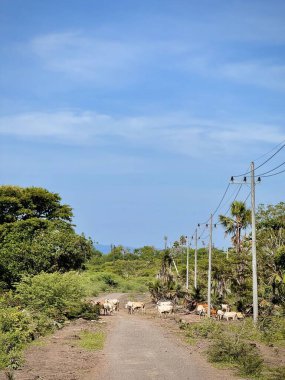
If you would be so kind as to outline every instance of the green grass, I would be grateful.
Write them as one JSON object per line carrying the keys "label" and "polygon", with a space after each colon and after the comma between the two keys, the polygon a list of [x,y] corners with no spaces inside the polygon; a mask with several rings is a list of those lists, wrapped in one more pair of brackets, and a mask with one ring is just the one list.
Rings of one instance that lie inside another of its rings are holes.
{"label": "green grass", "polygon": [[79,335],[80,339],[77,344],[82,348],[92,351],[102,350],[104,346],[104,344],[106,337],[106,333],[103,331],[92,332],[87,330],[83,330]]}

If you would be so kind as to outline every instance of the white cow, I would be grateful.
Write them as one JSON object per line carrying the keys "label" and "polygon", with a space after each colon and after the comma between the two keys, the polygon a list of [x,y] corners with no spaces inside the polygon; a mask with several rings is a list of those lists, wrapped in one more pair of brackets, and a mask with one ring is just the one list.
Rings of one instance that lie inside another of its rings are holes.
{"label": "white cow", "polygon": [[225,313],[225,312],[221,310],[217,310],[217,319],[220,320],[222,319]]}
{"label": "white cow", "polygon": [[119,300],[117,299],[106,299],[105,302],[109,302],[113,304],[115,308],[115,311],[119,311]]}
{"label": "white cow", "polygon": [[125,306],[126,309],[128,309],[128,313],[131,314],[132,312],[132,306],[133,302],[132,301],[128,301]]}
{"label": "white cow", "polygon": [[157,307],[158,311],[160,315],[160,317],[163,315],[171,314],[173,313],[173,309],[174,309],[172,304],[168,303],[170,304],[165,304],[161,303],[163,304],[158,304]]}
{"label": "white cow", "polygon": [[109,301],[111,300],[105,300],[104,304],[103,302],[103,307],[104,315],[108,315],[107,314],[111,315],[111,313],[113,313],[115,309],[115,305],[111,302]]}
{"label": "white cow", "polygon": [[237,319],[237,312],[226,312],[224,313],[224,317],[228,322],[230,319],[235,320]]}
{"label": "white cow", "polygon": [[145,313],[145,303],[141,302],[136,302],[128,301],[126,305],[125,304],[125,308],[127,308],[129,313],[132,314],[133,314],[135,310],[141,310],[142,313]]}

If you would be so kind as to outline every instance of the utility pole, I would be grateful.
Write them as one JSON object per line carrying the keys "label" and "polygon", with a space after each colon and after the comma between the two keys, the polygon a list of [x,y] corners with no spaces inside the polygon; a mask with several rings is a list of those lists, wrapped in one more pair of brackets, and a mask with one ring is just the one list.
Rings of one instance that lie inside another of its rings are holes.
{"label": "utility pole", "polygon": [[197,236],[197,227],[195,230],[195,257],[194,261],[195,259],[194,266],[194,286],[196,290],[197,288],[197,239],[198,241]]}
{"label": "utility pole", "polygon": [[167,248],[167,242],[168,238],[165,234],[164,239],[164,244],[165,242],[164,247],[165,251]]}
{"label": "utility pole", "polygon": [[189,239],[186,235],[187,252],[187,256],[186,271],[186,288],[188,291],[189,287]]}
{"label": "utility pole", "polygon": [[210,220],[210,228],[209,247],[209,253],[208,262],[209,266],[208,271],[208,301],[207,299],[208,307],[208,311],[207,313],[209,318],[211,315],[211,277],[212,259],[212,240],[213,222],[213,217],[211,213]]}
{"label": "utility pole", "polygon": [[258,323],[258,299],[257,278],[257,271],[256,248],[256,229],[255,206],[255,179],[254,162],[251,162],[251,197],[252,219],[252,270],[253,292],[253,319],[254,323]]}

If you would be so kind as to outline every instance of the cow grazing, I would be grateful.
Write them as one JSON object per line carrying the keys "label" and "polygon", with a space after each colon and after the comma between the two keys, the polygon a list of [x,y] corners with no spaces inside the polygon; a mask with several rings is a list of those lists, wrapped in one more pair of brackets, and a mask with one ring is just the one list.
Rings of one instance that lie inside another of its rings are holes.
{"label": "cow grazing", "polygon": [[107,299],[103,304],[103,307],[104,315],[109,315],[107,314],[111,315],[115,310],[115,305],[111,301]]}
{"label": "cow grazing", "polygon": [[195,310],[194,310],[196,314],[200,315],[200,316],[205,314],[207,309],[208,309],[208,304],[206,303],[202,304],[197,304]]}
{"label": "cow grazing", "polygon": [[128,313],[131,314],[132,312],[132,306],[133,302],[132,301],[128,301],[125,306],[126,309],[128,309]]}
{"label": "cow grazing", "polygon": [[226,312],[224,313],[224,317],[228,322],[230,319],[235,320],[237,319],[237,312]]}
{"label": "cow grazing", "polygon": [[[195,311],[195,313],[199,315],[201,317],[206,315],[208,311],[208,304],[206,303],[202,304],[197,304]],[[215,318],[217,314],[217,311],[212,306],[210,310],[210,315]]]}
{"label": "cow grazing", "polygon": [[106,299],[105,302],[109,302],[113,304],[115,309],[115,311],[119,311],[119,304],[120,304],[118,299]]}
{"label": "cow grazing", "polygon": [[125,307],[127,308],[129,313],[132,314],[133,314],[135,310],[141,310],[142,313],[145,313],[145,303],[141,302],[134,302],[128,301]]}
{"label": "cow grazing", "polygon": [[161,318],[163,314],[165,317],[168,314],[172,314],[174,310],[174,308],[172,304],[170,303],[159,303],[161,304],[157,304],[157,308]]}
{"label": "cow grazing", "polygon": [[217,310],[217,319],[220,320],[223,318],[225,312],[221,310]]}

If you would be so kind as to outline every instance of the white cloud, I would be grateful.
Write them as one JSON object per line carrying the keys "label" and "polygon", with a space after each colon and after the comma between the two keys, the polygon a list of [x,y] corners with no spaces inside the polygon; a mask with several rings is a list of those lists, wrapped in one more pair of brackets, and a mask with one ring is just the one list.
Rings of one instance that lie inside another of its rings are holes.
{"label": "white cloud", "polygon": [[5,116],[0,117],[0,134],[24,138],[48,139],[56,143],[65,143],[79,145],[107,146],[111,144],[120,147],[136,146],[138,148],[148,148],[173,152],[173,153],[199,157],[206,153],[220,155],[226,153],[232,154],[244,150],[245,145],[250,146],[259,143],[278,143],[285,139],[284,127],[278,125],[228,122],[222,122],[198,119],[185,114],[171,114],[160,116],[117,117],[91,112],[81,112],[63,111],[55,113],[46,113],[42,112]]}
{"label": "white cloud", "polygon": [[57,33],[40,36],[31,41],[32,52],[41,59],[45,68],[52,71],[60,72],[67,76],[70,80],[90,80],[99,84],[105,84],[109,82],[119,82],[132,74],[133,67],[139,64],[142,53],[142,47],[113,39],[106,40],[106,39],[87,37],[79,33]]}

